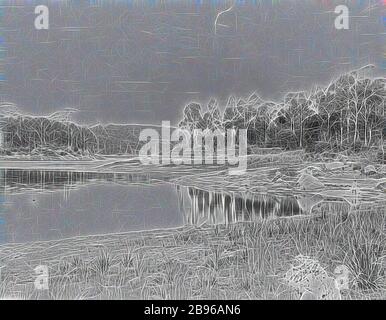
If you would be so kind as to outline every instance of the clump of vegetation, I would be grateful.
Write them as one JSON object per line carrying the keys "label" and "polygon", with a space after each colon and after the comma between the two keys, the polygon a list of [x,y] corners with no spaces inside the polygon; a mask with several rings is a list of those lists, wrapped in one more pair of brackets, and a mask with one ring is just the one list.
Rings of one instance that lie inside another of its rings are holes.
{"label": "clump of vegetation", "polygon": [[45,158],[66,158],[88,156],[90,157],[96,154],[136,154],[140,148],[145,143],[139,141],[139,135],[141,130],[147,126],[136,125],[100,124],[90,126],[77,124],[72,118],[73,114],[78,111],[75,109],[67,109],[59,111],[47,116],[35,116],[23,114],[17,107],[11,104],[2,104],[0,107],[0,155],[14,156],[28,154],[32,156],[41,156]]}
{"label": "clump of vegetation", "polygon": [[77,110],[71,109],[67,109],[63,111],[54,113],[48,116],[33,116],[22,114],[15,106],[6,104],[0,106],[0,118],[1,146],[3,153],[10,155],[18,153],[20,154],[43,155],[50,157],[55,156],[59,157],[63,156],[80,154],[85,152],[92,153],[96,150],[97,142],[97,138],[93,132],[86,126],[81,126],[70,120],[71,115]]}

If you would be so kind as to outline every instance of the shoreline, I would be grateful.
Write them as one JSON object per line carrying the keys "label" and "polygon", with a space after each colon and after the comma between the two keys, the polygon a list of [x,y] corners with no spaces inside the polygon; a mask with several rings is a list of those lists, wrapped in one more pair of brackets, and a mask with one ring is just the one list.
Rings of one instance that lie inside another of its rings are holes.
{"label": "shoreline", "polygon": [[[356,266],[356,255],[364,244],[371,244],[364,256],[368,259],[383,259],[386,248],[384,244],[386,240],[382,225],[386,220],[386,213],[379,211],[343,217],[340,213],[318,216],[237,223],[230,225],[173,228],[168,230],[156,230],[71,238],[59,240],[0,246],[0,262],[3,282],[0,281],[0,295],[30,299],[77,299],[81,298],[122,299],[154,299],[162,292],[172,299],[211,299],[214,295],[221,299],[299,299],[297,289],[285,282],[287,272],[301,255],[321,267],[330,277],[334,277],[334,269],[339,265],[347,265],[353,273],[350,281],[358,281],[372,289],[352,287],[342,292],[342,299],[373,298],[386,299],[386,289],[381,285],[383,280],[372,278],[374,270],[365,268],[384,268],[374,264],[377,260],[368,261]],[[46,265],[49,271],[49,289],[42,291],[34,289],[35,274],[33,270],[37,265]],[[373,226],[361,232],[363,239],[357,244],[352,242],[362,225]],[[383,249],[375,255],[374,249],[379,246]],[[346,218],[350,223],[342,223]]]}

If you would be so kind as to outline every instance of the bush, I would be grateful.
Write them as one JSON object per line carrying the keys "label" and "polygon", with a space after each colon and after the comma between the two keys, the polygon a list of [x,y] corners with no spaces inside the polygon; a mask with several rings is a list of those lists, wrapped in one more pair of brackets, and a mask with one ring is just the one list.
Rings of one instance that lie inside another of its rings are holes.
{"label": "bush", "polygon": [[359,152],[363,149],[363,145],[361,141],[356,141],[356,142],[351,144],[350,148],[355,152]]}
{"label": "bush", "polygon": [[379,149],[376,155],[376,160],[377,162],[382,164],[386,164],[386,153],[385,151],[381,149],[380,151]]}
{"label": "bush", "polygon": [[298,143],[296,135],[290,130],[286,129],[284,130],[282,130],[278,135],[277,143],[279,147],[280,147],[287,150],[293,150],[298,148]]}

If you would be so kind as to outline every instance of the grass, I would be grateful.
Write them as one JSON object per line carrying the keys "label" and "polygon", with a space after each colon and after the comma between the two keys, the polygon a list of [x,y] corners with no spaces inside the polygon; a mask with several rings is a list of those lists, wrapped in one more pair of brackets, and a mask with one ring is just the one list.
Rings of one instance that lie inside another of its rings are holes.
{"label": "grass", "polygon": [[[1,298],[14,297],[26,299],[233,299],[298,299],[296,290],[284,280],[287,272],[296,262],[298,255],[309,257],[318,263],[329,276],[336,277],[333,270],[343,264],[350,272],[348,289],[340,291],[343,299],[386,299],[385,265],[386,237],[385,231],[386,213],[381,210],[369,210],[342,216],[339,212],[311,217],[274,219],[216,227],[185,228],[168,231],[158,231],[64,240],[60,242],[46,242],[0,247],[0,263],[3,267],[0,285]],[[50,273],[48,290],[38,291],[33,288],[34,275],[31,271],[37,263],[48,265]]]}

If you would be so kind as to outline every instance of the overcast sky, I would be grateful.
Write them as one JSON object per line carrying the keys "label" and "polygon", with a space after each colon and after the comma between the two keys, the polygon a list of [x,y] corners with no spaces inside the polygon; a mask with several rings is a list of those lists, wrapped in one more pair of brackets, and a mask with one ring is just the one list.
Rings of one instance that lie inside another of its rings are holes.
{"label": "overcast sky", "polygon": [[[255,90],[265,99],[279,99],[285,91],[306,89],[314,84],[327,82],[340,72],[371,63],[377,65],[380,75],[384,57],[386,32],[382,17],[385,11],[381,1],[274,0],[246,0],[247,5],[240,4],[219,16],[215,25],[217,14],[230,7],[234,1],[204,1],[200,7],[194,0],[154,1],[103,1],[101,6],[90,5],[88,1],[2,1],[4,13],[0,23],[6,55],[1,62],[6,79],[0,88],[0,99],[16,103],[21,109],[31,113],[42,114],[73,106],[81,110],[76,119],[88,123],[101,122],[159,123],[163,120],[178,121],[183,107],[189,101],[207,102],[210,96],[217,97],[222,104],[229,95],[248,95]],[[34,5],[48,4],[50,16],[49,30],[34,30]],[[336,30],[334,26],[336,4],[348,4],[350,11],[350,30]]]}

